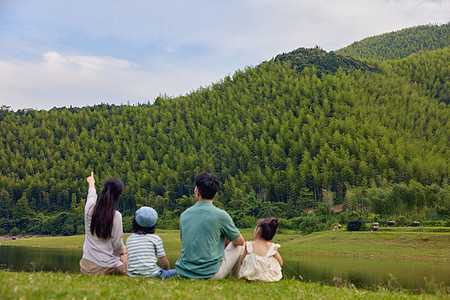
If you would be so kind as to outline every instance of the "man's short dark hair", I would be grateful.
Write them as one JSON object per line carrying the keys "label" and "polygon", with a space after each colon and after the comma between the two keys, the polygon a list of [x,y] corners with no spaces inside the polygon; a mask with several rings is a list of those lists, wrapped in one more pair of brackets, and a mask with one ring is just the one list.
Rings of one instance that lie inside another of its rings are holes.
{"label": "man's short dark hair", "polygon": [[213,199],[220,187],[220,184],[218,179],[216,175],[204,171],[200,173],[195,177],[195,184],[199,191],[202,198],[205,199]]}

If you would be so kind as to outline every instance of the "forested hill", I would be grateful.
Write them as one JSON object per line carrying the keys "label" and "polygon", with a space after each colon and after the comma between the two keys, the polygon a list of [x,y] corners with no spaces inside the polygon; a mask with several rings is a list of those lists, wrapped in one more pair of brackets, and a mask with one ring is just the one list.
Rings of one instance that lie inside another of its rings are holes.
{"label": "forested hill", "polygon": [[450,46],[450,22],[443,25],[426,25],[409,28],[368,38],[355,42],[344,48],[336,51],[336,53],[362,60],[378,60],[401,59],[418,52],[422,51],[437,50]]}
{"label": "forested hill", "polygon": [[316,48],[310,49],[300,48],[290,52],[277,55],[274,60],[282,62],[288,62],[295,71],[300,72],[306,68],[314,68],[316,71],[318,76],[320,77],[324,74],[334,74],[340,69],[341,69],[347,72],[352,72],[357,70],[364,71],[375,71],[377,67],[348,56],[338,55],[333,52],[327,52],[317,46]]}
{"label": "forested hill", "polygon": [[[131,215],[138,205],[151,205],[159,211],[162,220],[177,219],[180,212],[192,204],[193,180],[196,173],[206,170],[216,173],[223,185],[215,203],[227,209],[236,221],[268,215],[289,218],[300,216],[303,207],[344,202],[350,210],[357,201],[359,207],[383,214],[411,214],[446,203],[445,195],[426,200],[413,197],[409,193],[379,194],[367,200],[351,198],[356,190],[383,189],[411,184],[422,192],[435,195],[448,188],[450,147],[449,71],[450,47],[438,50],[418,53],[405,59],[377,63],[375,71],[354,66],[368,66],[351,59],[352,67],[322,72],[313,65],[303,68],[297,66],[295,61],[274,59],[251,68],[240,70],[217,83],[177,98],[158,98],[153,105],[125,106],[102,105],[80,108],[56,108],[49,111],[22,110],[15,112],[2,108],[0,120],[0,229],[8,233],[11,229],[50,232],[43,227],[30,227],[33,219],[45,224],[45,215],[71,210],[82,216],[82,209],[87,190],[86,177],[94,170],[99,190],[102,182],[111,176],[117,176],[125,182],[126,189],[119,208],[126,215]],[[79,232],[70,226],[64,233]],[[313,55],[317,49],[302,52]],[[321,61],[309,56],[306,61]],[[341,59],[334,53],[331,58]]]}

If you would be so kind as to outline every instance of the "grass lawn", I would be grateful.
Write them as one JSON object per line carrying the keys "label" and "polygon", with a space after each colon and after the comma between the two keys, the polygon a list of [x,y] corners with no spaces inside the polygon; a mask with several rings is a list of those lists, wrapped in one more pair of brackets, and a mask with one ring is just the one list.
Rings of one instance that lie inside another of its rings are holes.
{"label": "grass lawn", "polygon": [[[449,299],[450,286],[430,286],[417,295],[405,290],[398,290],[394,287],[384,286],[375,291],[364,290],[345,285],[337,287],[285,278],[276,283],[247,282],[230,278],[222,281],[192,280],[173,278],[163,281],[155,279],[137,278],[129,278],[125,276],[86,276],[78,274],[60,273],[33,273],[0,271],[0,299],[50,299],[54,298],[77,299],[103,299],[107,298],[124,299],[158,299],[162,298],[171,299],[284,299]],[[294,231],[283,230],[274,237],[274,242],[281,244],[280,253],[287,260],[302,255],[332,257],[375,257],[381,261],[385,259],[424,261],[433,261],[441,263],[450,263],[450,228],[415,230],[397,228],[375,232],[326,231],[303,236]],[[2,241],[2,245],[81,249],[84,241],[84,235],[64,237],[41,237]],[[163,241],[168,257],[179,257],[181,246],[178,230],[157,230]],[[244,229],[240,231],[246,240],[252,240],[253,229]],[[124,240],[130,235],[125,233]]]}
{"label": "grass lawn", "polygon": [[287,235],[294,238],[288,240],[281,240],[282,247],[279,252],[289,255],[300,255],[304,253],[317,256],[373,258],[378,259],[389,259],[404,260],[425,261],[450,262],[450,231],[448,227],[445,232],[423,231],[403,231],[399,229],[394,231],[390,230],[385,231],[383,230],[377,232],[367,231],[360,232],[336,231],[319,232],[304,236]]}
{"label": "grass lawn", "polygon": [[432,294],[423,294],[415,295],[407,292],[383,289],[376,291],[361,290],[356,288],[327,286],[316,283],[306,283],[295,280],[284,279],[275,283],[250,282],[230,278],[220,281],[198,280],[191,280],[179,278],[172,278],[165,280],[141,278],[131,278],[124,276],[87,276],[78,274],[56,273],[21,273],[0,271],[0,299],[7,299],[141,299],[378,299],[448,299],[447,295],[441,290],[436,291]]}
{"label": "grass lawn", "polygon": [[[318,232],[308,235],[301,235],[294,231],[286,230],[276,234],[273,241],[281,244],[280,253],[283,257],[308,254],[308,255],[332,257],[366,257],[380,259],[393,259],[425,261],[450,262],[450,228],[446,227],[428,228],[412,231],[408,228],[382,229],[377,232],[368,231],[358,232],[351,232],[343,230]],[[3,241],[3,245],[29,246],[52,248],[77,248],[81,249],[84,241],[84,235],[63,237],[47,237],[31,238]],[[181,249],[181,244],[178,230],[157,230],[156,233],[161,236],[168,256],[173,257],[179,256]],[[242,229],[241,232],[246,240],[253,240],[253,229]],[[124,236],[124,241],[131,234],[127,233]]]}

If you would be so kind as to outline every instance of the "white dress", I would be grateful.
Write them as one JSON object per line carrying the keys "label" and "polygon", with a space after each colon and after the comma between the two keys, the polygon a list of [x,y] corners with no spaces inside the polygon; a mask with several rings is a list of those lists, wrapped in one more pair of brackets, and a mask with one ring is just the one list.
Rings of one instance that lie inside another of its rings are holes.
{"label": "white dress", "polygon": [[272,282],[279,281],[282,277],[281,267],[279,263],[275,258],[274,255],[280,246],[281,245],[272,243],[272,244],[265,256],[261,256],[257,255],[253,252],[252,242],[246,242],[247,254],[243,260],[241,267],[239,271],[239,278],[244,278],[248,280],[256,280],[268,282]]}

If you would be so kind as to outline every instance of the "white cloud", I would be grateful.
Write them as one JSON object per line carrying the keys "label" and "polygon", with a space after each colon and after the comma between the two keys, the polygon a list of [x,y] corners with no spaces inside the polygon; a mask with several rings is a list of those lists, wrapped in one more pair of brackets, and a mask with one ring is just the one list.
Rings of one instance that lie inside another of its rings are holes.
{"label": "white cloud", "polygon": [[110,68],[115,69],[127,69],[133,67],[137,67],[138,65],[129,61],[123,59],[119,59],[112,57],[83,56],[72,56],[64,57],[56,51],[50,51],[43,54],[44,62],[49,66],[54,67],[61,67],[65,66],[72,65],[79,67],[82,69],[87,69],[98,70]]}
{"label": "white cloud", "polygon": [[311,47],[318,45],[329,51],[344,47],[353,42],[367,37],[414,26],[432,23],[446,24],[450,19],[450,1],[398,0],[342,0],[338,1],[322,0],[309,1],[287,0],[283,1],[273,0],[251,0],[258,8],[255,15],[246,17],[252,22],[257,22],[258,26],[247,36],[254,45],[268,49],[283,49],[287,51],[300,47]]}
{"label": "white cloud", "polygon": [[73,56],[69,58],[69,61],[83,68],[94,69],[110,68],[119,69],[127,69],[133,67],[137,67],[137,64],[135,64],[126,60],[113,58],[114,57],[107,57],[85,56]]}
{"label": "white cloud", "polygon": [[172,66],[164,67],[172,73],[156,73],[140,70],[137,64],[125,60],[108,57],[82,56],[65,56],[53,50],[44,54],[42,60],[36,63],[23,61],[10,62],[6,61],[0,61],[0,105],[7,105],[14,109],[30,108],[41,109],[49,109],[53,107],[70,106],[80,106],[93,105],[102,103],[121,104],[152,101],[160,94],[165,93],[176,96],[198,87],[211,75],[204,71],[186,70]]}
{"label": "white cloud", "polygon": [[435,1],[417,0],[314,0],[231,0],[223,1],[197,0],[150,1],[144,0],[128,1],[88,0],[66,1],[40,0],[0,1],[0,40],[3,48],[0,54],[0,104],[10,105],[14,108],[93,105],[102,102],[119,103],[152,101],[159,94],[179,95],[209,84],[248,65],[256,65],[277,55],[301,47],[313,47],[317,44],[328,51],[336,50],[364,38],[413,26],[432,23],[448,23],[450,14],[450,0]]}

